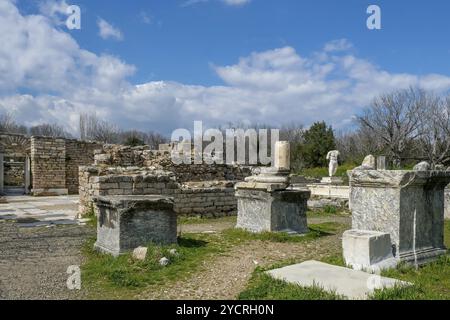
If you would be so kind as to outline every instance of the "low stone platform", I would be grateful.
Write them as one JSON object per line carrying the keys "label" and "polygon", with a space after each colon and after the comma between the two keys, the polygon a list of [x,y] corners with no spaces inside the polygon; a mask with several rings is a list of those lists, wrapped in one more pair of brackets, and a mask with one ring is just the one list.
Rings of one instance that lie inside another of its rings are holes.
{"label": "low stone platform", "polygon": [[140,246],[144,246],[152,242],[156,244],[169,244],[177,242],[177,216],[173,209],[174,205],[173,198],[169,197],[153,195],[154,196],[111,196],[95,197],[94,200],[98,214],[97,237],[97,241],[94,246],[97,250],[117,256],[124,253],[132,250]]}
{"label": "low stone platform", "polygon": [[351,299],[358,300],[367,299],[371,293],[373,293],[375,289],[390,288],[396,285],[411,285],[409,283],[394,279],[371,274],[346,268],[328,264],[312,260],[278,269],[270,270],[267,273],[276,279],[283,280],[289,283],[296,284],[305,287],[311,287],[314,285],[321,287],[325,290],[334,292],[337,294],[342,295]]}

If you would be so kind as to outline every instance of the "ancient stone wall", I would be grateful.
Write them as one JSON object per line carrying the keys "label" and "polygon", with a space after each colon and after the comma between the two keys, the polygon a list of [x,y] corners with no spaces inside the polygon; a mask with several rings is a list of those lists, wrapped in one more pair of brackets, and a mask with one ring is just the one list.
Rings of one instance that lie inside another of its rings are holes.
{"label": "ancient stone wall", "polygon": [[189,182],[212,181],[216,180],[221,181],[240,181],[251,175],[251,170],[249,166],[230,165],[222,164],[175,164],[172,160],[170,152],[166,151],[153,151],[146,147],[130,147],[115,145],[105,145],[102,153],[95,156],[97,165],[117,166],[126,167],[145,167],[174,172],[179,182]]}
{"label": "ancient stone wall", "polygon": [[78,194],[79,188],[79,174],[78,170],[79,166],[90,165],[94,163],[94,152],[97,150],[102,148],[102,144],[91,142],[87,142],[76,140],[65,140],[66,156],[65,162],[66,180],[65,184],[68,190],[69,194]]}
{"label": "ancient stone wall", "polygon": [[67,194],[65,162],[66,156],[65,139],[46,137],[39,137],[35,136],[31,138],[31,164],[33,192],[34,195],[54,195]]}
{"label": "ancient stone wall", "polygon": [[0,144],[2,147],[5,159],[12,159],[21,160],[25,158],[30,155],[31,141],[29,137],[22,135],[18,134],[14,134],[0,133]]}
{"label": "ancient stone wall", "polygon": [[90,213],[93,209],[92,202],[93,196],[134,195],[167,195],[174,198],[175,210],[178,214],[201,216],[220,216],[236,214],[237,204],[234,195],[234,182],[228,181],[178,183],[176,175],[172,172],[154,169],[155,168],[141,168],[131,167],[127,168],[117,167],[86,166],[80,168],[79,176],[80,186],[79,190],[80,200],[79,215],[84,215]]}

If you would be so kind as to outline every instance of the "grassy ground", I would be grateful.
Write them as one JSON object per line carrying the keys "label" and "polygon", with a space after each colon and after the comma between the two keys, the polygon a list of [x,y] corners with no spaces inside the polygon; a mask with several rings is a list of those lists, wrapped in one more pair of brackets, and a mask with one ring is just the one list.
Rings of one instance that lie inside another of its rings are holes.
{"label": "grassy ground", "polygon": [[[379,300],[450,300],[450,250],[448,255],[442,257],[437,261],[416,269],[415,267],[403,265],[393,270],[384,271],[381,275],[402,280],[413,283],[413,286],[407,287],[397,287],[390,289],[376,290],[370,299]],[[265,274],[264,271],[299,262],[300,261],[288,261],[265,269],[259,268],[256,269],[246,289],[239,295],[239,299],[272,300],[317,300],[344,299],[334,293],[327,292],[318,287],[310,288],[306,288],[281,281],[275,280]],[[341,266],[345,265],[341,254],[336,254],[321,260],[324,262]],[[445,221],[445,243],[448,248],[450,247],[450,221]]]}
{"label": "grassy ground", "polygon": [[[187,233],[178,239],[178,244],[164,247],[148,244],[148,256],[145,261],[135,261],[129,253],[116,258],[96,252],[93,248],[94,239],[86,243],[83,251],[85,258],[85,262],[82,267],[82,278],[83,286],[86,290],[88,298],[95,299],[132,299],[147,287],[157,285],[166,285],[170,282],[179,280],[194,274],[200,269],[205,262],[221,254],[225,254],[233,247],[250,241],[285,242],[290,242],[294,243],[311,241],[330,234],[340,227],[335,223],[329,222],[310,226],[310,232],[304,235],[289,235],[285,233],[268,233],[255,234],[237,229],[228,229],[216,234],[205,234]],[[170,264],[164,268],[159,265],[159,260],[163,257],[169,258]],[[172,249],[177,249],[177,255],[172,255],[168,252]]]}
{"label": "grassy ground", "polygon": [[[145,261],[136,261],[128,254],[115,258],[93,251],[93,239],[86,244],[83,250],[85,261],[82,267],[83,286],[89,299],[134,299],[146,291],[161,288],[184,281],[199,274],[204,266],[221,256],[226,256],[234,249],[250,243],[260,243],[264,248],[269,243],[292,243],[305,250],[312,243],[323,237],[340,234],[346,227],[339,223],[347,214],[334,208],[325,208],[324,210],[308,212],[308,219],[317,219],[320,223],[310,225],[310,232],[301,236],[282,233],[268,233],[254,234],[228,226],[236,222],[236,217],[213,219],[186,218],[180,219],[179,224],[201,229],[206,224],[226,224],[228,228],[212,233],[182,233],[177,245],[161,247],[148,244],[149,253]],[[375,292],[372,299],[450,299],[450,259],[448,256],[417,270],[403,266],[385,273],[383,275],[415,283],[411,288],[397,288]],[[301,262],[290,259],[288,253],[285,258],[278,259],[276,264],[256,268],[251,277],[246,288],[239,295],[239,299],[334,299],[344,299],[334,293],[326,292],[319,287],[303,288],[270,278],[263,271],[286,265]],[[344,266],[340,246],[336,246],[330,253],[320,260],[324,262]],[[450,248],[450,221],[445,222],[445,243]],[[159,265],[159,260],[163,257],[170,258],[170,264],[164,268]],[[170,249],[176,249],[177,255],[170,255]]]}

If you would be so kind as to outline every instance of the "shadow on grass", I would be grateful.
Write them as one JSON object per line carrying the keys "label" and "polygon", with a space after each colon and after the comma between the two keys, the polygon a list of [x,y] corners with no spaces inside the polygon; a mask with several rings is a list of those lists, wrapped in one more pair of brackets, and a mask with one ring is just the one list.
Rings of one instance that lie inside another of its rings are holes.
{"label": "shadow on grass", "polygon": [[178,237],[178,246],[186,248],[197,248],[204,247],[208,245],[208,242],[203,240],[195,239],[192,238]]}

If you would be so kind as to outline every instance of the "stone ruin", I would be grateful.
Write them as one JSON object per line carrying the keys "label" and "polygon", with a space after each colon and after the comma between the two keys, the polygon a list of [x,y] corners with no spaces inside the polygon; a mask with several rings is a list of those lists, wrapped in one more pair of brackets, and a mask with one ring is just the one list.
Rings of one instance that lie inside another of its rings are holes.
{"label": "stone ruin", "polygon": [[57,195],[78,194],[79,185],[78,180],[78,169],[80,165],[85,165],[93,163],[94,159],[94,151],[102,147],[101,143],[80,141],[73,139],[56,138],[35,136],[29,137],[23,135],[11,134],[0,134],[0,193],[7,192],[9,188],[20,189],[23,194],[42,195]]}
{"label": "stone ruin", "polygon": [[392,267],[402,262],[418,265],[434,260],[447,252],[444,243],[444,189],[450,182],[450,171],[430,171],[428,166],[416,166],[415,170],[384,170],[384,165],[377,171],[375,157],[369,156],[360,167],[348,172],[350,180],[350,206],[352,214],[352,229],[344,233],[343,240],[344,259],[348,265],[354,268],[373,272],[378,270]]}
{"label": "stone ruin", "polygon": [[174,211],[179,214],[209,217],[225,216],[235,214],[237,209],[237,203],[234,194],[234,185],[251,174],[251,168],[246,166],[218,164],[209,165],[205,164],[196,165],[192,164],[173,164],[170,151],[154,151],[146,147],[129,147],[114,145],[106,145],[102,150],[97,152],[94,165],[80,167],[79,174],[80,215],[85,215],[93,210],[93,197],[104,196],[133,195],[137,196],[150,195],[160,195],[174,197]]}
{"label": "stone ruin", "polygon": [[260,168],[257,174],[246,178],[245,182],[241,182],[236,185],[236,197],[238,201],[238,212],[237,227],[252,232],[281,232],[296,233],[300,234],[308,232],[306,213],[307,209],[307,201],[310,196],[310,191],[305,189],[301,190],[296,190],[289,188],[290,184],[289,178],[290,168],[290,146],[288,142],[277,142],[275,146],[275,157],[274,166],[270,168]]}

